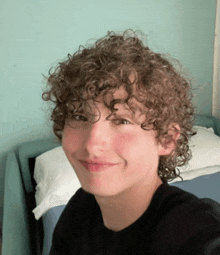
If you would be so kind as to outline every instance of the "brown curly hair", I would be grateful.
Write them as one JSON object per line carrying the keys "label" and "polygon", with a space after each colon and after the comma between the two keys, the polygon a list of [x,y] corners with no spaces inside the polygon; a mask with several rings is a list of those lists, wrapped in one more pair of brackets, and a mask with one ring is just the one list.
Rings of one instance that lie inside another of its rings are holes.
{"label": "brown curly hair", "polygon": [[[143,44],[139,34],[130,30],[126,30],[122,35],[110,32],[106,36],[95,42],[94,45],[87,48],[80,46],[79,50],[73,55],[68,54],[68,59],[58,65],[58,66],[53,72],[49,71],[49,76],[46,81],[50,89],[42,94],[45,101],[52,101],[55,105],[52,111],[51,118],[53,122],[53,130],[56,136],[61,140],[64,127],[66,120],[75,112],[79,110],[85,111],[87,100],[95,100],[102,93],[105,105],[113,112],[117,110],[113,107],[119,100],[113,100],[109,105],[105,100],[105,95],[124,86],[129,96],[122,102],[129,105],[130,99],[134,98],[139,102],[143,103],[147,107],[146,116],[146,120],[141,124],[141,128],[147,130],[152,129],[157,130],[157,141],[165,145],[174,139],[168,130],[172,124],[178,124],[180,128],[180,136],[175,145],[175,149],[169,156],[161,156],[159,161],[158,174],[162,181],[166,182],[180,176],[177,167],[185,164],[189,160],[191,156],[188,144],[188,140],[194,133],[192,130],[194,118],[194,107],[191,100],[192,96],[190,84],[183,76],[178,73],[170,62],[165,57],[158,53],[155,53]],[[132,83],[130,77],[132,73],[135,78]],[[137,89],[134,89],[133,83]]]}

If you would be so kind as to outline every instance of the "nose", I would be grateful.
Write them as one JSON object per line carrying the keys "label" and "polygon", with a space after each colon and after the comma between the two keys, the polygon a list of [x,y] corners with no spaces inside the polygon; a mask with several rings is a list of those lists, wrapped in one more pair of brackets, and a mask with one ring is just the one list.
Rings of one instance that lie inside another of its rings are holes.
{"label": "nose", "polygon": [[96,121],[98,122],[91,123],[90,127],[86,130],[85,134],[84,145],[84,149],[90,154],[96,154],[107,150],[110,143],[111,133],[108,126],[108,123],[100,120]]}

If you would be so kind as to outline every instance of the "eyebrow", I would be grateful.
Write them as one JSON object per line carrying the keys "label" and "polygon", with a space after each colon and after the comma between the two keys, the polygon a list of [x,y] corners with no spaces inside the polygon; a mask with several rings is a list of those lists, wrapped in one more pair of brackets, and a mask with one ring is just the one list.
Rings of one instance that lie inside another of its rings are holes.
{"label": "eyebrow", "polygon": [[135,120],[134,115],[129,109],[124,109],[120,111],[124,111],[123,112],[119,112],[117,108],[116,107],[116,111],[111,112],[106,118],[108,120],[112,117],[119,117],[128,118],[134,120]]}

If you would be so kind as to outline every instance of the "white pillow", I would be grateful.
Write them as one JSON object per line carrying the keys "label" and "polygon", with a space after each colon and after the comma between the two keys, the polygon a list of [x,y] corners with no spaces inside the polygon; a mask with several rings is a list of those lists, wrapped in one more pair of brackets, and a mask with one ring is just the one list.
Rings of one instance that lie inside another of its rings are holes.
{"label": "white pillow", "polygon": [[[81,185],[72,167],[67,159],[61,146],[60,146],[43,154],[36,158],[36,162],[35,166],[34,175],[37,184],[35,196],[37,206],[33,211],[36,219],[38,219],[51,208],[57,206],[66,204],[73,195],[81,186]],[[196,135],[191,138],[189,142],[189,146],[192,152],[192,158],[187,165],[179,168],[179,169],[184,180],[188,180],[193,179],[202,175],[210,174],[219,171],[219,167],[212,167],[215,166],[220,166],[220,137],[214,134],[212,127],[208,129],[203,127],[195,126]],[[172,182],[179,181],[179,179],[176,179]]]}
{"label": "white pillow", "polygon": [[192,157],[188,164],[184,166],[177,168],[181,171],[179,172],[184,172],[211,166],[220,166],[220,137],[214,134],[214,132],[212,128],[208,128],[197,126],[195,126],[194,129],[197,133],[195,136],[192,136],[189,142],[189,148],[191,149],[192,153]]}
{"label": "white pillow", "polygon": [[35,195],[36,203],[36,207],[33,211],[37,220],[45,213],[51,208],[56,206],[63,205],[67,204],[69,200],[81,186],[81,185],[76,175],[74,170],[70,164],[61,146],[48,151],[36,158],[34,173],[34,177],[37,183]]}

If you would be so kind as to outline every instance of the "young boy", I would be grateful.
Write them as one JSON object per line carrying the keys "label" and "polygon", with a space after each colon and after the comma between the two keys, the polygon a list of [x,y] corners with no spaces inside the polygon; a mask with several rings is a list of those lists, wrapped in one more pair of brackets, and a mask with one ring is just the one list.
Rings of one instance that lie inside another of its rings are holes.
{"label": "young boy", "polygon": [[193,195],[182,190],[168,185],[167,181],[179,176],[176,167],[185,164],[190,158],[188,146],[188,140],[193,134],[192,128],[193,124],[194,108],[191,101],[190,85],[174,68],[168,61],[159,54],[153,52],[134,34],[130,36],[130,31],[126,31],[121,35],[111,33],[96,42],[94,46],[80,50],[63,62],[58,67],[48,78],[49,90],[43,94],[44,100],[52,100],[55,104],[52,114],[54,132],[61,141],[66,155],[77,175],[82,187],[70,200],[60,218],[54,232],[50,255],[77,254],[98,254],[152,254],[156,255],[175,254],[220,254],[220,206],[212,200],[199,199]]}

